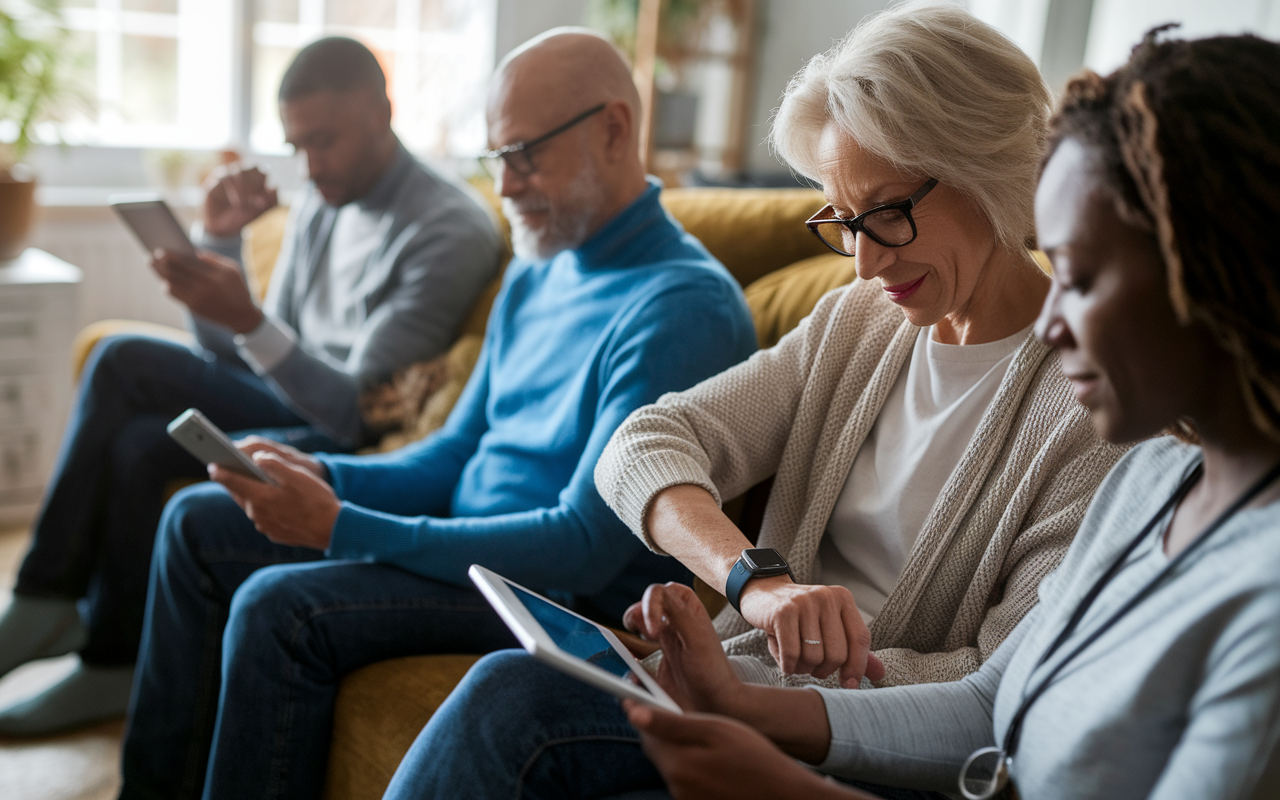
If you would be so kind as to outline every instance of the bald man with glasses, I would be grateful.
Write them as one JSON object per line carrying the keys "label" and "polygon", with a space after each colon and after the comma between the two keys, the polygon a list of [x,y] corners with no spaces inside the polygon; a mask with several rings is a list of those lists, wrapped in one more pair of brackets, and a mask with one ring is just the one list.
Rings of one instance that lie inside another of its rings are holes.
{"label": "bald man with glasses", "polygon": [[157,538],[135,696],[124,753],[122,798],[318,797],[321,793],[337,686],[344,674],[381,659],[429,653],[483,653],[516,643],[465,575],[478,562],[602,621],[615,623],[651,582],[692,579],[679,563],[651,554],[605,505],[593,483],[594,466],[613,431],[631,411],[670,391],[682,390],[743,360],[756,348],[752,324],[742,293],[726,270],[660,208],[657,183],[647,179],[638,155],[638,97],[625,62],[612,45],[591,32],[558,29],[527,43],[503,61],[491,85],[487,108],[491,166],[512,228],[515,255],[492,311],[479,361],[445,427],[422,442],[381,456],[308,455],[265,440],[240,444],[275,482],[269,486],[214,467],[214,483],[187,488],[169,502]]}

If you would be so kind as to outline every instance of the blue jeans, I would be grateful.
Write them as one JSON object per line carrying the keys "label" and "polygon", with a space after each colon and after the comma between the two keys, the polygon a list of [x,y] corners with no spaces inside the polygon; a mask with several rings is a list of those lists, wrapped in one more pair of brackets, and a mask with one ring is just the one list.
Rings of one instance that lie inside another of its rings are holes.
{"label": "blue jeans", "polygon": [[175,478],[204,479],[206,468],[169,438],[165,425],[188,407],[198,407],[216,424],[228,432],[260,427],[274,430],[253,431],[307,450],[333,449],[337,446],[285,406],[252,371],[169,341],[139,336],[107,337],[96,347],[86,363],[50,486],[33,530],[34,542],[22,565],[14,591],[37,597],[85,598],[88,644],[80,654],[86,663],[101,665],[133,664],[140,640],[152,546],[167,484]]}
{"label": "blue jeans", "polygon": [[[665,788],[660,775],[641,749],[638,736],[615,697],[544,665],[522,651],[493,652],[477,663],[422,730],[398,768],[382,800],[442,800],[465,797],[520,800],[619,798],[634,792],[657,792]],[[891,800],[946,800],[942,795],[856,783],[849,784]]]}
{"label": "blue jeans", "polygon": [[401,656],[437,653],[482,653],[516,644],[509,631],[478,592],[430,580],[395,567],[364,562],[324,560],[320,551],[275,545],[259,533],[220,486],[206,483],[184,489],[166,507],[156,542],[146,620],[122,762],[124,783],[120,798],[318,798],[322,791],[338,683],[345,674],[371,663]]}

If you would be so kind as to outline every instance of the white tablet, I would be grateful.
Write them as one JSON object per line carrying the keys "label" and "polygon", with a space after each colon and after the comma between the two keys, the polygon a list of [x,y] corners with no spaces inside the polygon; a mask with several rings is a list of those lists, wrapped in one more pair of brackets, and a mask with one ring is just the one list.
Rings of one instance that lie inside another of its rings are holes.
{"label": "white tablet", "polygon": [[[639,663],[613,632],[479,565],[471,565],[468,575],[522,644],[536,659],[613,695],[634,700],[677,713],[682,711]],[[637,685],[627,678],[630,674],[636,676],[642,685]]]}
{"label": "white tablet", "polygon": [[195,249],[182,227],[167,204],[160,197],[144,195],[113,195],[108,199],[111,205],[150,255],[160,248],[186,255],[195,255]]}

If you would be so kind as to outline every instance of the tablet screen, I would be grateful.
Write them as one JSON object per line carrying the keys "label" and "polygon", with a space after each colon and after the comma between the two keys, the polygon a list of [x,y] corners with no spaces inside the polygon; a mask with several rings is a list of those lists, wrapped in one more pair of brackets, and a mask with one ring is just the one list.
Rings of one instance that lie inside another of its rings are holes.
{"label": "tablet screen", "polygon": [[[540,597],[508,582],[507,585],[529,612],[561,650],[584,660],[621,678],[625,678],[632,671],[595,625],[563,610]],[[642,685],[636,688],[644,689]]]}

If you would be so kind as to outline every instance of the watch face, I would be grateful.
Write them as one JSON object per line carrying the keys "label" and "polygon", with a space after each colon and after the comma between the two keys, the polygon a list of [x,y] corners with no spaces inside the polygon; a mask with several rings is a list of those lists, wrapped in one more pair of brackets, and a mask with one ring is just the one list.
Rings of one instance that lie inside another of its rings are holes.
{"label": "watch face", "polygon": [[788,567],[788,563],[779,552],[772,548],[755,548],[743,551],[743,555],[750,564],[757,570],[784,569]]}

